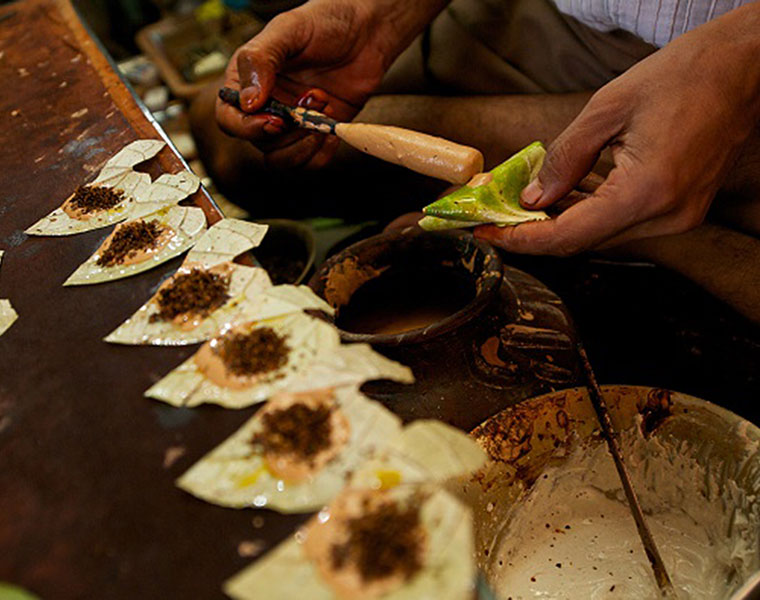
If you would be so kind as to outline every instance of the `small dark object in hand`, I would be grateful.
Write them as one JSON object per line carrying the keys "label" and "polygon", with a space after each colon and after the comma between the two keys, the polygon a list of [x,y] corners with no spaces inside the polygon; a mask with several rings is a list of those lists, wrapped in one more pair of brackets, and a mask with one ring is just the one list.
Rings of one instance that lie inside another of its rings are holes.
{"label": "small dark object in hand", "polygon": [[[270,98],[265,105],[261,108],[260,112],[272,114],[280,117],[287,123],[291,122],[292,118],[286,105],[272,98]],[[228,87],[221,87],[218,93],[219,98],[224,102],[240,109],[240,92]]]}

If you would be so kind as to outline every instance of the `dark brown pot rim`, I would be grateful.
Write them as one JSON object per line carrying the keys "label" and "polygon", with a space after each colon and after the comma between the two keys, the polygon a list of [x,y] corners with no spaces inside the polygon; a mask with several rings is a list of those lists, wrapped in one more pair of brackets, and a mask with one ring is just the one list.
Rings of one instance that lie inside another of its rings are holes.
{"label": "dark brown pot rim", "polygon": [[381,244],[392,244],[397,241],[409,242],[415,239],[430,236],[449,238],[455,243],[464,245],[462,252],[463,258],[468,248],[483,254],[483,268],[477,279],[477,289],[475,297],[462,309],[431,325],[397,334],[366,334],[347,331],[338,328],[341,338],[344,342],[367,343],[374,345],[394,346],[415,344],[425,342],[450,332],[470,322],[490,304],[498,290],[502,280],[502,260],[495,248],[486,242],[474,238],[470,233],[459,230],[439,232],[425,232],[421,230],[408,228],[404,230],[379,234],[353,244],[327,260],[310,279],[309,286],[319,295],[323,297],[324,279],[332,267],[350,257],[362,256],[363,251]]}
{"label": "dark brown pot rim", "polygon": [[[288,219],[276,218],[269,219],[256,219],[256,223],[267,225],[273,230],[279,230],[283,233],[290,235],[298,239],[303,243],[305,251],[304,255],[305,263],[303,268],[296,280],[292,282],[292,286],[302,284],[312,269],[314,265],[316,254],[316,242],[313,230],[307,225],[298,221]],[[256,248],[252,251],[255,257]]]}

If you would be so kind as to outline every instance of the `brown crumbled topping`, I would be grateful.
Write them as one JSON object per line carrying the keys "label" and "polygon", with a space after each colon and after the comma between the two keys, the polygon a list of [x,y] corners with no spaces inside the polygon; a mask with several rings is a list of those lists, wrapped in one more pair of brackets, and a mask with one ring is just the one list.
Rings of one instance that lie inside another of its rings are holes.
{"label": "brown crumbled topping", "polygon": [[160,290],[157,297],[159,311],[150,316],[150,322],[163,321],[169,321],[182,314],[189,313],[194,313],[205,317],[210,313],[224,304],[229,298],[228,290],[230,282],[230,277],[195,268],[189,272],[181,274],[175,277],[171,284]]}
{"label": "brown crumbled topping", "polygon": [[128,257],[140,251],[154,247],[165,228],[156,221],[147,221],[137,220],[123,225],[116,230],[108,246],[102,253],[96,262],[100,266],[113,266],[121,263]]}
{"label": "brown crumbled topping", "polygon": [[314,408],[298,403],[283,409],[273,411],[265,414],[263,418],[264,429],[253,436],[252,442],[263,447],[264,452],[280,454],[294,454],[305,459],[311,459],[320,452],[330,447],[332,406],[320,405]]}
{"label": "brown crumbled topping", "polygon": [[387,501],[361,516],[348,521],[348,539],[344,543],[333,545],[331,549],[332,566],[336,569],[343,569],[350,560],[355,565],[364,581],[378,580],[400,573],[407,582],[422,566],[422,555],[424,536],[420,521],[418,502],[412,502],[410,506],[403,507],[392,501]]}
{"label": "brown crumbled topping", "polygon": [[97,186],[82,186],[78,187],[70,201],[70,205],[75,209],[86,213],[103,210],[111,209],[126,199],[123,191],[107,187]]}
{"label": "brown crumbled topping", "polygon": [[253,375],[277,370],[286,364],[290,348],[286,342],[285,337],[279,335],[272,329],[267,327],[257,328],[246,334],[234,333],[223,337],[220,344],[214,350],[222,359],[228,370],[237,375]]}

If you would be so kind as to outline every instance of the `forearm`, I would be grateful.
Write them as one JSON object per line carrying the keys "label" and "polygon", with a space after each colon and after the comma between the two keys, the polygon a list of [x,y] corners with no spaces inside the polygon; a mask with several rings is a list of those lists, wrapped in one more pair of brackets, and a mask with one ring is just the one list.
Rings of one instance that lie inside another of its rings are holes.
{"label": "forearm", "polygon": [[[715,56],[717,48],[723,48],[719,56],[724,58],[716,67],[719,71],[723,71],[727,94],[734,96],[731,100],[740,102],[748,108],[748,118],[756,125],[760,119],[760,33],[760,2],[755,2],[729,12],[699,28],[711,31],[715,36],[714,47],[705,48],[705,52]],[[682,38],[688,39],[688,34]]]}
{"label": "forearm", "polygon": [[392,62],[423,30],[443,9],[451,0],[362,0],[362,4],[370,11],[378,28],[385,31],[382,36],[389,42],[385,52],[389,56],[388,68]]}

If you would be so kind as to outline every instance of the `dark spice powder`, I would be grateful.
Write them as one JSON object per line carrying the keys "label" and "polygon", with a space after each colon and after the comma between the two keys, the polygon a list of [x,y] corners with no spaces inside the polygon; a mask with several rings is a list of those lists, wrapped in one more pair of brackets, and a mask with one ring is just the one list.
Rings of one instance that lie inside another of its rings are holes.
{"label": "dark spice powder", "polygon": [[270,452],[280,454],[294,454],[305,459],[311,459],[321,451],[330,447],[330,438],[332,429],[331,422],[332,407],[321,405],[314,408],[299,403],[286,408],[266,413],[263,418],[263,430],[253,436],[252,442],[262,446],[265,452]]}
{"label": "dark spice powder", "polygon": [[165,228],[155,221],[146,222],[138,220],[122,226],[116,231],[110,243],[97,260],[97,264],[101,266],[113,266],[121,263],[129,256],[135,254],[139,251],[154,247]]}
{"label": "dark spice powder", "polygon": [[74,208],[86,213],[113,208],[126,198],[123,191],[101,186],[80,186],[75,192],[69,204]]}
{"label": "dark spice powder", "polygon": [[287,360],[290,349],[284,337],[279,335],[272,328],[264,327],[255,329],[246,334],[233,333],[224,337],[215,352],[220,355],[226,367],[233,373],[237,375],[252,375],[273,371],[285,365]]}
{"label": "dark spice powder", "polygon": [[225,303],[229,298],[228,290],[231,277],[195,268],[189,272],[178,275],[171,284],[159,291],[157,298],[159,310],[150,317],[150,322],[163,321],[169,321],[182,314],[193,313],[205,316]]}
{"label": "dark spice powder", "polygon": [[346,542],[332,546],[331,555],[333,567],[340,570],[350,561],[354,563],[364,581],[378,580],[399,573],[408,581],[422,566],[422,543],[424,538],[419,517],[419,507],[415,501],[410,506],[402,507],[394,502],[385,502],[372,511],[348,521],[349,538]]}

